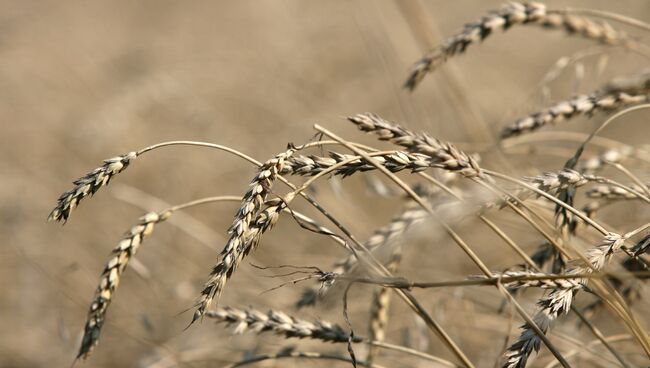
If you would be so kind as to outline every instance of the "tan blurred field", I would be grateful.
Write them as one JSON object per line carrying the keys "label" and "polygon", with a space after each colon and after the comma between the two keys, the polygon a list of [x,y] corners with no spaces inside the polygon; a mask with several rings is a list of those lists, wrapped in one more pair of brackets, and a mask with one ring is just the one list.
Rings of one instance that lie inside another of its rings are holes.
{"label": "tan blurred field", "polygon": [[[560,169],[568,156],[545,154],[545,144],[533,145],[529,153],[501,154],[496,147],[499,130],[507,123],[542,106],[539,82],[558,59],[595,46],[593,42],[534,27],[521,27],[493,37],[443,66],[411,94],[402,88],[410,66],[432,45],[502,3],[498,1],[210,1],[3,1],[0,6],[0,229],[0,367],[69,367],[76,355],[89,303],[110,250],[144,212],[175,204],[206,196],[243,194],[256,168],[234,156],[205,148],[171,147],[142,156],[93,198],[84,200],[65,226],[44,221],[61,193],[70,188],[72,181],[100,164],[104,159],[167,140],[198,140],[228,145],[263,161],[284,149],[289,142],[300,144],[313,139],[315,122],[350,140],[386,147],[347,123],[345,116],[369,111],[482,155],[482,165],[518,176]],[[99,346],[88,360],[75,363],[80,367],[219,367],[252,354],[273,352],[292,345],[307,351],[346,353],[345,346],[277,337],[270,334],[232,336],[230,329],[207,320],[184,330],[191,318],[191,307],[221,249],[237,203],[218,203],[186,210],[179,224],[160,224],[136,256],[143,268],[127,270],[111,307]],[[263,238],[260,249],[244,261],[221,298],[220,305],[283,310],[305,318],[322,318],[344,325],[340,291],[316,307],[297,311],[292,306],[307,282],[264,293],[282,281],[268,276],[284,271],[256,269],[249,264],[317,266],[326,269],[345,252],[324,236],[303,231],[288,215]],[[497,314],[503,298],[494,288],[477,286],[413,291],[478,367],[492,367],[522,321],[517,315]],[[380,173],[320,181],[312,194],[361,240],[400,209],[400,198],[379,198],[368,189],[368,178],[382,178]],[[416,280],[457,280],[480,272],[438,227],[430,225],[408,234],[401,275]],[[549,86],[552,101],[592,91],[613,77],[641,70],[649,63],[644,57],[615,48],[579,62],[585,76],[577,76],[573,65]],[[398,299],[394,297],[386,339],[453,360],[453,356]],[[519,260],[472,217],[453,224],[491,269],[502,270]],[[650,2],[620,1],[547,1],[548,8],[576,7],[608,10],[650,22]],[[631,113],[601,135],[630,145],[648,144],[647,110]],[[567,352],[595,339],[571,316],[557,324],[551,339]],[[371,286],[359,285],[352,289],[349,312],[356,333],[366,335]],[[626,232],[641,225],[648,206],[618,204],[609,209],[609,225]],[[513,215],[494,218],[529,252],[541,241]],[[616,366],[599,345],[595,351],[572,359],[576,367]],[[426,367],[427,362],[386,351],[376,361],[387,367]],[[593,319],[606,336],[628,333],[612,315],[602,311]],[[547,130],[590,132],[607,117],[598,115]],[[342,366],[347,363],[283,360],[257,366]],[[643,351],[630,345],[619,346],[632,365],[645,365]],[[632,306],[647,330],[648,298]],[[554,359],[545,348],[529,366],[543,367]],[[520,303],[532,313],[538,290],[519,297]],[[296,209],[318,216],[304,201],[296,201]],[[573,152],[577,142],[561,142],[554,145]],[[620,25],[643,40],[648,33]],[[636,172],[644,181],[650,178],[645,166]],[[356,352],[362,358],[366,347],[358,345]]]}

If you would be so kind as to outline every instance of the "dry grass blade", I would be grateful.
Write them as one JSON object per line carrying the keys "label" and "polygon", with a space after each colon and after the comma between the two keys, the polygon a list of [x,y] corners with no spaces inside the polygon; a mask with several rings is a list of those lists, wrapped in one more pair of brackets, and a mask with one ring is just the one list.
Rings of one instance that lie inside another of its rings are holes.
{"label": "dry grass blade", "polygon": [[548,10],[544,4],[533,2],[509,2],[500,9],[489,14],[474,22],[466,24],[461,32],[448,38],[424,56],[413,66],[404,87],[411,90],[415,89],[425,76],[444,63],[448,58],[464,53],[469,46],[480,42],[496,31],[501,30],[507,30],[514,25],[534,24],[550,29],[563,29],[569,34],[573,34],[605,44],[612,45],[617,45],[621,44],[630,46],[634,44],[624,33],[616,30],[607,23],[598,23],[587,18]]}
{"label": "dry grass blade", "polygon": [[126,154],[105,160],[103,165],[89,172],[82,177],[74,181],[74,188],[62,194],[59,198],[56,206],[51,212],[48,217],[48,221],[67,221],[73,209],[76,208],[85,197],[94,195],[100,188],[107,185],[112,178],[127,168],[131,161],[139,155],[135,152],[130,152]]}

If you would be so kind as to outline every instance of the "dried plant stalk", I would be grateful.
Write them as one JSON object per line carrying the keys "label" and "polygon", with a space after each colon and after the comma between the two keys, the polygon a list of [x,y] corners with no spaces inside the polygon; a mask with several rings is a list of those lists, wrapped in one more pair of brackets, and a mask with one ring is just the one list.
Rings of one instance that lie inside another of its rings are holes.
{"label": "dried plant stalk", "polygon": [[285,206],[284,201],[278,199],[267,205],[265,209],[260,212],[260,208],[264,202],[276,177],[282,170],[286,160],[294,153],[295,149],[291,148],[261,165],[257,173],[249,186],[249,189],[243,197],[241,205],[229,230],[230,237],[220,255],[220,260],[214,267],[201,293],[201,297],[196,305],[197,308],[193,316],[193,322],[202,317],[215,297],[218,299],[226,283],[243,258],[257,245],[260,235],[274,224]]}
{"label": "dried plant stalk", "polygon": [[67,221],[73,209],[76,208],[85,197],[94,195],[101,187],[108,185],[110,180],[129,166],[130,162],[139,155],[135,152],[130,152],[126,154],[105,160],[103,165],[87,173],[87,174],[73,182],[74,188],[62,194],[59,198],[56,206],[51,212],[48,217],[48,221]]}
{"label": "dried plant stalk", "polygon": [[155,225],[160,222],[165,220],[171,216],[172,211],[164,211],[160,213],[149,212],[140,218],[138,224],[132,227],[113,250],[110,259],[105,266],[88,313],[81,345],[76,359],[87,358],[99,341],[100,334],[106,317],[106,313],[122,275],[129,261],[136,253],[144,238],[151,234]]}
{"label": "dried plant stalk", "polygon": [[409,90],[414,90],[426,75],[441,65],[449,58],[462,53],[471,45],[482,41],[495,31],[502,30],[507,30],[514,25],[519,24],[523,25],[530,24],[538,25],[548,29],[563,29],[569,34],[574,34],[608,45],[622,45],[633,48],[634,44],[623,32],[616,30],[606,22],[598,23],[587,18],[549,10],[543,4],[535,2],[511,2],[483,17],[478,21],[466,24],[461,32],[448,38],[421,58],[412,68],[405,85]]}

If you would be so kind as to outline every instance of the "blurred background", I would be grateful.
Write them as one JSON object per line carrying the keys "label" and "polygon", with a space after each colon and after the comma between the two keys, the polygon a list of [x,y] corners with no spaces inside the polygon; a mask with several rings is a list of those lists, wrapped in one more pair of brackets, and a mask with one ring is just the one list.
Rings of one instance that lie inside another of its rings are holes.
{"label": "blurred background", "polygon": [[[206,196],[244,194],[255,168],[234,156],[204,148],[174,147],[157,150],[138,158],[106,188],[81,204],[65,226],[44,221],[61,193],[71,188],[71,181],[100,165],[102,160],[162,141],[181,139],[207,141],[231,146],[262,161],[283,150],[289,142],[304,143],[313,137],[315,122],[351,140],[382,146],[347,123],[344,116],[369,111],[482,154],[484,166],[520,175],[560,168],[566,158],[553,156],[505,155],[509,160],[493,159],[499,129],[511,120],[551,101],[593,90],[612,77],[641,70],[648,60],[620,49],[600,49],[592,42],[536,27],[520,27],[492,37],[428,76],[413,94],[401,88],[410,66],[431,46],[500,5],[501,1],[193,1],[0,1],[0,235],[0,367],[66,367],[74,361],[89,303],[109,252],[142,213]],[[180,223],[159,225],[137,254],[140,267],[126,271],[109,313],[100,344],[88,361],[76,363],[78,367],[220,366],[251,354],[276,351],[293,344],[321,351],[345,353],[345,346],[251,335],[234,336],[222,326],[206,321],[183,331],[191,317],[190,308],[223,245],[224,236],[237,207],[236,203],[219,203],[186,210]],[[475,287],[414,292],[479,366],[492,366],[520,321],[495,314],[501,300],[495,289]],[[363,176],[319,182],[314,195],[362,240],[400,210],[400,199],[377,200]],[[339,296],[318,307],[295,312],[293,305],[302,288],[301,284],[261,294],[281,281],[244,262],[221,298],[221,305],[283,310],[305,318],[324,318],[344,325]],[[283,217],[249,261],[261,265],[295,264],[328,267],[345,253],[328,239],[301,230],[292,219]],[[419,232],[410,235],[403,275],[423,280],[457,279],[479,272],[450,241]],[[401,302],[394,301],[387,339],[452,359],[438,339],[428,333]],[[575,7],[608,10],[650,21],[650,3],[643,1],[602,1],[548,1],[549,8]],[[502,253],[492,240],[472,230],[472,220],[458,225],[492,269],[502,269],[517,261],[515,255]],[[648,125],[640,111],[604,134],[629,144],[647,143]],[[370,287],[357,287],[351,305],[351,319],[359,334],[365,336]],[[541,88],[540,83],[560,58],[595,49],[600,50],[561,71],[560,77]],[[421,361],[386,352],[380,361],[387,366],[427,366]],[[557,330],[581,342],[594,338],[569,320]],[[601,117],[562,126],[562,130],[591,131]],[[302,361],[283,361],[260,366],[301,366]],[[509,231],[525,234],[525,226],[509,221]],[[534,295],[521,300],[524,306],[533,311]],[[609,334],[623,329],[603,323],[601,327]],[[529,239],[522,242],[532,251],[540,239]],[[552,361],[547,351],[538,360],[539,366]],[[627,211],[614,222],[623,223],[633,214]],[[296,208],[314,214],[301,202]],[[576,142],[561,143],[575,150]]]}

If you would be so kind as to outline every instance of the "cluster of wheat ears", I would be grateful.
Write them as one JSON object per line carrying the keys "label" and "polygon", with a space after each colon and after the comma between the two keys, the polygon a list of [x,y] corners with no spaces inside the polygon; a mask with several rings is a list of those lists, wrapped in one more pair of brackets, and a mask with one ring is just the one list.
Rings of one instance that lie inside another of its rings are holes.
{"label": "cluster of wheat ears", "polygon": [[[48,220],[65,222],[83,199],[93,195],[143,154],[164,147],[183,145],[209,147],[236,155],[258,167],[242,197],[222,196],[201,199],[143,215],[112,251],[91,302],[77,359],[87,358],[95,348],[123,272],[153,228],[183,208],[221,201],[238,201],[240,205],[228,230],[228,237],[196,301],[190,325],[206,318],[234,327],[234,333],[269,331],[280,336],[348,344],[346,355],[288,349],[272,354],[246,358],[232,366],[284,358],[346,361],[356,366],[381,367],[378,352],[384,349],[413,356],[433,366],[474,367],[474,363],[411,292],[412,288],[434,288],[484,285],[494,287],[523,321],[521,330],[499,360],[503,368],[525,367],[534,351],[538,352],[542,345],[556,358],[555,363],[569,368],[571,354],[548,339],[555,322],[570,312],[576,315],[593,335],[608,360],[626,368],[650,359],[650,336],[629,305],[641,296],[641,280],[648,276],[646,252],[650,243],[649,223],[622,230],[612,228],[600,214],[601,207],[620,201],[640,201],[650,205],[650,188],[624,165],[626,161],[648,161],[650,156],[643,148],[610,141],[595,143],[597,134],[627,112],[650,107],[650,73],[636,72],[616,79],[591,94],[575,96],[521,118],[503,127],[501,143],[581,115],[616,112],[580,141],[576,151],[566,156],[567,163],[556,171],[520,178],[487,167],[475,155],[424,133],[415,132],[372,113],[363,113],[347,118],[355,127],[395,146],[392,150],[381,150],[347,140],[319,125],[313,125],[320,138],[300,145],[289,144],[285,150],[262,163],[230,147],[210,143],[190,141],[165,142],[112,158],[74,182],[74,188],[61,195]],[[310,285],[296,304],[300,307],[316,304],[336,284],[346,288],[341,309],[346,314],[348,289],[356,283],[372,284],[376,289],[369,312],[369,334],[366,338],[353,333],[351,325],[342,326],[322,320],[308,321],[277,310],[263,311],[219,305],[219,298],[245,257],[262,244],[262,237],[280,218],[295,220],[305,229],[330,238],[348,252],[348,256],[326,270],[307,268],[297,270]],[[404,87],[414,90],[424,78],[450,59],[498,31],[527,25],[560,30],[569,35],[647,55],[645,44],[596,17],[648,30],[647,24],[611,13],[583,10],[549,10],[544,4],[512,2],[470,24],[425,55],[413,67]],[[406,194],[404,210],[362,243],[306,190],[317,180],[372,171],[379,172]],[[398,240],[406,231],[425,221],[435,221],[483,274],[467,275],[455,281],[414,281],[399,276],[401,254],[408,247]],[[478,257],[474,246],[465,241],[436,207],[440,197],[447,197],[449,203],[471,203],[472,215],[503,240],[503,246],[522,260],[506,270],[494,271]],[[440,339],[453,358],[445,359],[409,347],[385,342],[385,329],[389,321],[388,307],[393,291]],[[622,354],[589,318],[591,309],[603,307],[624,327],[634,354]],[[540,247],[528,253],[489,217],[506,211],[516,214],[529,226],[531,236],[539,238]],[[521,307],[516,298],[526,288],[546,288],[534,311]],[[329,226],[292,209],[292,202],[300,197],[315,207]],[[574,298],[584,294],[595,300],[588,308],[576,308]],[[460,189],[463,184],[482,188],[480,198]],[[278,181],[289,188],[287,195],[276,195],[273,187]],[[607,166],[620,175],[618,180],[600,175]],[[365,343],[367,355],[358,358],[355,346]],[[396,175],[398,171],[411,174],[410,185]],[[296,176],[306,177],[296,184],[287,179]],[[315,148],[321,155],[300,153]],[[376,255],[382,251],[391,255],[381,260]]]}

